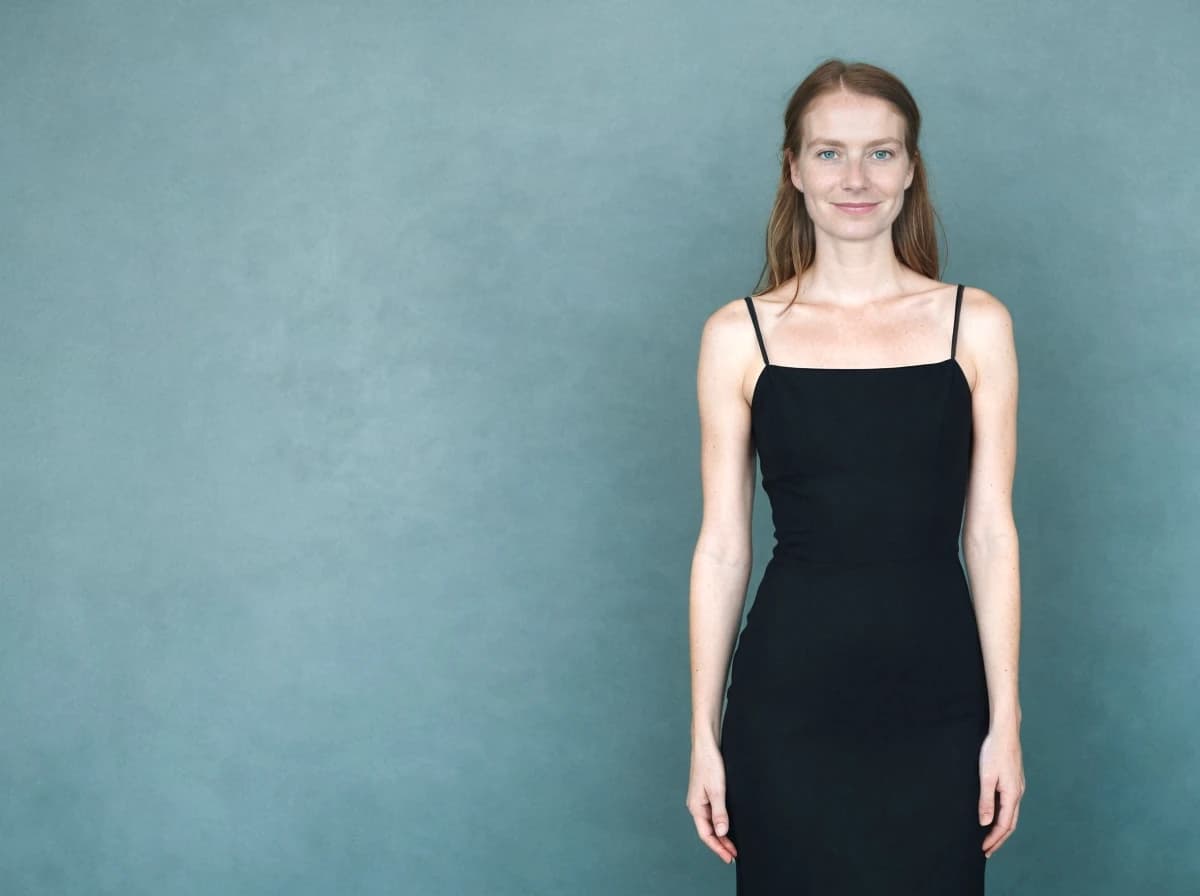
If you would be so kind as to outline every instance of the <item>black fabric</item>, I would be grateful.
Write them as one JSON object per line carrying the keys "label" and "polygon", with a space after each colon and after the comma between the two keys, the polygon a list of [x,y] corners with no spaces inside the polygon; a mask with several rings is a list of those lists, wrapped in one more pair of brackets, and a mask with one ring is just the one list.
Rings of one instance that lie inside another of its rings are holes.
{"label": "black fabric", "polygon": [[752,297],[746,299],[765,364],[751,400],[752,435],[772,513],[776,542],[735,649],[721,737],[739,896],[974,896],[985,893],[983,841],[990,828],[978,823],[978,755],[990,712],[975,612],[957,550],[973,439],[971,390],[954,355],[963,286],[958,285],[948,359],[887,368],[799,368],[769,364]]}

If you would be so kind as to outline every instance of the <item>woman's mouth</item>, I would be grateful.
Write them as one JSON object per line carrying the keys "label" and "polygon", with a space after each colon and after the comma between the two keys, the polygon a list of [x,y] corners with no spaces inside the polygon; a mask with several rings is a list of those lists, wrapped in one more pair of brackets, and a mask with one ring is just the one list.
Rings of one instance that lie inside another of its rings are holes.
{"label": "woman's mouth", "polygon": [[879,203],[835,203],[836,207],[850,214],[864,214],[869,212],[875,208]]}

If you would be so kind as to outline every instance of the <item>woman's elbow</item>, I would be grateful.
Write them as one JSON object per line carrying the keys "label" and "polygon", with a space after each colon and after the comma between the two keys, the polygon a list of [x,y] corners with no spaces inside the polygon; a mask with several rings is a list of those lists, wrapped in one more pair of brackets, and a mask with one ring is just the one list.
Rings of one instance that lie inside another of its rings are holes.
{"label": "woman's elbow", "polygon": [[975,522],[969,521],[964,525],[963,534],[964,552],[993,552],[1018,547],[1019,536],[1014,519],[1009,515],[1004,518]]}

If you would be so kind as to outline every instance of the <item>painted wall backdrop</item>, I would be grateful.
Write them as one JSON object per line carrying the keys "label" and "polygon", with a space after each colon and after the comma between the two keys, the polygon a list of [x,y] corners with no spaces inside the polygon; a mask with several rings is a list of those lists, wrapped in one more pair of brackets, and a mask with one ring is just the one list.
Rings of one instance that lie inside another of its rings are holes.
{"label": "painted wall backdrop", "polygon": [[[1023,552],[1022,694],[1027,788],[1018,830],[989,863],[989,892],[1022,896],[1197,893],[1197,750],[1200,317],[1197,306],[1199,12],[1194,2],[770,2],[180,2],[53,0],[0,5],[0,368],[4,436],[0,444],[0,891],[6,894],[388,894],[486,896],[733,893],[734,874],[698,841],[684,805],[689,755],[687,580],[700,514],[695,368],[701,324],[713,309],[754,289],[776,177],[783,105],[800,78],[829,55],[875,62],[904,78],[925,112],[923,146],[944,231],[944,280],[985,287],[1008,305],[1016,322],[1022,389],[1015,505]],[[772,541],[765,497],[756,501],[756,584]]]}

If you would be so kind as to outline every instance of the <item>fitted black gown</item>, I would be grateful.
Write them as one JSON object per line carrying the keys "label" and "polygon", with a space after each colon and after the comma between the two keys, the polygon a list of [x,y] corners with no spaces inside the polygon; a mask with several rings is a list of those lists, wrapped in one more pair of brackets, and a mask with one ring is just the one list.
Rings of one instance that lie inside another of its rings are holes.
{"label": "fitted black gown", "polygon": [[958,548],[973,436],[971,390],[954,355],[964,288],[957,286],[948,359],[929,363],[883,368],[798,368],[770,364],[752,297],[745,298],[765,364],[751,398],[752,434],[774,523],[776,543],[735,648],[721,736],[731,840],[737,845],[736,878],[738,896],[976,896],[985,892],[983,841],[992,827],[978,823],[979,749],[988,728],[989,703],[976,618]]}

